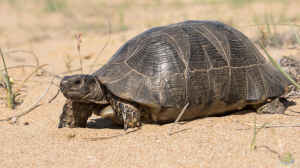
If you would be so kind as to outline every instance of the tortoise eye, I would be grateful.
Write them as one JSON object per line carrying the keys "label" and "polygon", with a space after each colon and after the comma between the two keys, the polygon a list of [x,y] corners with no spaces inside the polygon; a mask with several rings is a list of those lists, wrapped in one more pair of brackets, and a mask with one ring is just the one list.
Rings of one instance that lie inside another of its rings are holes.
{"label": "tortoise eye", "polygon": [[81,80],[79,79],[78,79],[74,81],[75,86],[76,85],[80,85],[81,84]]}

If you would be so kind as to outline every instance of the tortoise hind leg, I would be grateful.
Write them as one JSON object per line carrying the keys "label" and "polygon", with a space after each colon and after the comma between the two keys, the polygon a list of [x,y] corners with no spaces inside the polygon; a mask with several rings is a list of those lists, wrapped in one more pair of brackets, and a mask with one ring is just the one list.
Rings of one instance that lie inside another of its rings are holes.
{"label": "tortoise hind leg", "polygon": [[287,108],[291,103],[287,99],[283,98],[279,97],[281,98],[276,98],[257,108],[256,109],[258,114],[284,114],[284,113]]}

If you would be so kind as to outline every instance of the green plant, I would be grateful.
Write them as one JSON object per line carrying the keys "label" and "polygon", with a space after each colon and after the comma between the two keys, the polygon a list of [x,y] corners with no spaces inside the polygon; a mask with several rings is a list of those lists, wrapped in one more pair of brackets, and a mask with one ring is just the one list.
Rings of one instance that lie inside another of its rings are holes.
{"label": "green plant", "polygon": [[260,46],[264,51],[270,61],[273,65],[275,67],[289,80],[292,84],[296,86],[298,90],[300,89],[300,85],[291,78],[290,75],[287,74],[281,67],[268,52],[264,46],[260,43],[259,44]]}
{"label": "green plant", "polygon": [[120,10],[119,13],[119,20],[120,18],[119,23],[120,27],[119,28],[120,31],[124,31],[128,30],[128,27],[125,23],[124,17],[125,19],[123,10]]}
{"label": "green plant", "polygon": [[266,128],[264,127],[268,124],[266,123],[265,123],[259,128],[257,128],[256,121],[256,116],[255,114],[254,121],[254,127],[253,132],[254,130],[253,135],[253,136],[250,146],[250,150],[256,150],[257,147],[256,142],[256,137],[259,132],[260,131],[264,128]]}
{"label": "green plant", "polygon": [[7,67],[5,62],[4,55],[1,48],[0,49],[0,55],[1,55],[4,68],[4,73],[1,72],[2,76],[2,78],[4,81],[6,85],[7,89],[6,88],[7,92],[7,104],[9,108],[14,109],[15,105],[15,96],[12,90],[12,84],[10,80],[10,78],[8,74]]}
{"label": "green plant", "polygon": [[45,5],[45,10],[48,12],[56,12],[60,11],[65,8],[66,8],[66,2],[62,0],[46,0],[45,3],[46,7]]}

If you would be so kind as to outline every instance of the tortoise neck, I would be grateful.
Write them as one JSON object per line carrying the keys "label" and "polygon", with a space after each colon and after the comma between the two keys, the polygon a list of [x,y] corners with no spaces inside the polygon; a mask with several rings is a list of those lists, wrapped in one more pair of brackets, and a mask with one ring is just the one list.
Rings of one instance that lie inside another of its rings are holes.
{"label": "tortoise neck", "polygon": [[95,81],[96,83],[92,92],[93,92],[92,96],[89,101],[99,104],[108,104],[107,98],[106,93],[107,95],[107,91],[105,87],[96,76],[91,76]]}

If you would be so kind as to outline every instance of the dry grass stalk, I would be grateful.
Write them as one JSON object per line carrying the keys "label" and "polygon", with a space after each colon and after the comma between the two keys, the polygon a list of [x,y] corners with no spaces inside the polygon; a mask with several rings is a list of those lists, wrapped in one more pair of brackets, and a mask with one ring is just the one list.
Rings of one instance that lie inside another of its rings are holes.
{"label": "dry grass stalk", "polygon": [[[17,65],[15,66],[7,67],[7,69],[11,69],[22,68],[26,68],[24,67],[29,68],[37,68],[37,66],[35,65]],[[46,74],[56,78],[58,79],[62,79],[62,77],[60,77],[60,76],[48,71],[44,69],[42,68],[44,67],[40,67],[39,70],[40,70],[44,73],[46,73]],[[1,71],[2,71],[5,69],[3,68],[1,69],[0,70]],[[44,64],[41,66],[47,65],[49,64]]]}
{"label": "dry grass stalk", "polygon": [[75,34],[75,38],[77,41],[77,45],[76,46],[80,62],[81,73],[83,73],[83,63],[80,51],[81,51],[81,49],[82,37],[81,39],[82,35],[80,32],[79,34]]}
{"label": "dry grass stalk", "polygon": [[[72,60],[70,55],[68,54],[63,58],[65,58],[64,61],[65,66],[67,69],[67,73],[71,73],[72,64],[71,66],[72,62]],[[81,70],[80,68],[79,70]]]}
{"label": "dry grass stalk", "polygon": [[257,149],[256,140],[257,135],[261,129],[262,130],[267,124],[268,123],[264,123],[260,128],[257,128],[256,121],[256,116],[255,114],[254,121],[253,136],[250,146],[250,150],[255,150]]}
{"label": "dry grass stalk", "polygon": [[37,66],[35,70],[26,77],[22,82],[16,92],[18,92],[22,87],[23,89],[23,87],[28,80],[35,74],[39,72],[39,70],[48,65],[46,64],[44,64],[40,66]]}
{"label": "dry grass stalk", "polygon": [[19,52],[24,53],[34,56],[33,57],[36,63],[36,66],[39,66],[39,61],[38,57],[34,51],[30,50],[13,50],[5,52],[8,54],[21,53]]}

